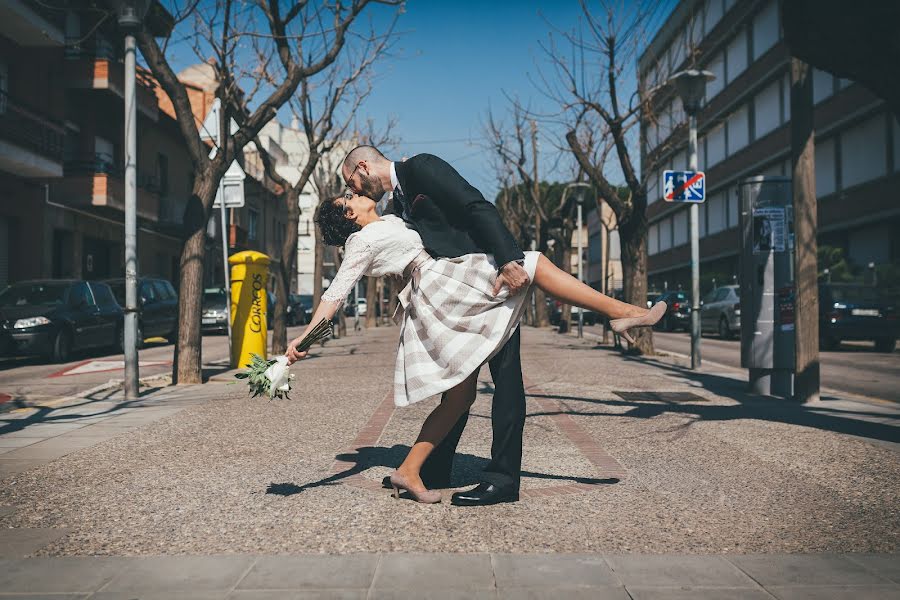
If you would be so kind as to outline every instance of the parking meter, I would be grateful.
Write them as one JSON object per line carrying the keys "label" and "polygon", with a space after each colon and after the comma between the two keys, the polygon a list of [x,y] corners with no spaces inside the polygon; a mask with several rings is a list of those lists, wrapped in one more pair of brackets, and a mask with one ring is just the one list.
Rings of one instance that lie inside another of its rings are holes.
{"label": "parking meter", "polygon": [[266,290],[270,260],[267,255],[254,251],[243,251],[230,256],[228,261],[231,266],[231,319],[233,336],[231,351],[231,367],[244,368],[250,363],[252,353],[267,358],[267,297]]}
{"label": "parking meter", "polygon": [[739,182],[741,247],[740,275],[741,301],[741,366],[749,370],[750,390],[755,393],[789,398],[793,397],[793,376],[795,359],[792,183],[790,178],[774,176],[755,176]]}

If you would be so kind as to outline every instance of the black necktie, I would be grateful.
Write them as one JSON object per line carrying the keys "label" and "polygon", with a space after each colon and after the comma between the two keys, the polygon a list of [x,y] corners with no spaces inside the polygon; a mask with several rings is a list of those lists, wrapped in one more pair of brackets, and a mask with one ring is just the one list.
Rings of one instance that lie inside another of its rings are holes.
{"label": "black necktie", "polygon": [[408,219],[408,213],[404,195],[399,185],[393,189],[393,197],[395,206],[399,211],[399,215],[404,219]]}

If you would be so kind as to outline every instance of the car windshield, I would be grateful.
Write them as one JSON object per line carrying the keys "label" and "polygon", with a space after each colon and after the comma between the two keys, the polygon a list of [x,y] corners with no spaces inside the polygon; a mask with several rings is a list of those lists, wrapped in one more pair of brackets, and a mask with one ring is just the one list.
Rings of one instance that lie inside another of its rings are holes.
{"label": "car windshield", "polygon": [[299,298],[299,303],[304,306],[308,307],[312,307],[312,301],[313,295],[308,295],[302,294],[298,296]]}
{"label": "car windshield", "polygon": [[866,286],[836,286],[831,288],[834,302],[855,303],[877,303],[882,298],[877,288]]}
{"label": "car windshield", "polygon": [[65,295],[68,284],[52,283],[31,283],[27,284],[19,284],[8,287],[0,296],[0,307],[32,306],[49,305],[60,305],[64,303]]}
{"label": "car windshield", "polygon": [[203,302],[211,304],[216,303],[225,303],[225,294],[224,290],[205,290],[203,297]]}

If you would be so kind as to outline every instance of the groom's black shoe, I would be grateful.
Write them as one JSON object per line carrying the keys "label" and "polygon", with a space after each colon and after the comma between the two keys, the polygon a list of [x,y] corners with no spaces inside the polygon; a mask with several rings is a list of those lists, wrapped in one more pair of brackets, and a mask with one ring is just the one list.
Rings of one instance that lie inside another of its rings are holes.
{"label": "groom's black shoe", "polygon": [[[434,481],[423,479],[423,483],[427,489],[431,490],[436,489],[446,489],[450,487],[450,481],[448,480]],[[390,480],[390,476],[383,477],[382,484],[383,488],[388,489],[392,489],[392,484]]]}
{"label": "groom's black shoe", "polygon": [[458,506],[483,506],[509,502],[515,502],[519,500],[519,491],[510,486],[499,486],[485,482],[480,484],[471,490],[453,493],[451,500],[452,504]]}

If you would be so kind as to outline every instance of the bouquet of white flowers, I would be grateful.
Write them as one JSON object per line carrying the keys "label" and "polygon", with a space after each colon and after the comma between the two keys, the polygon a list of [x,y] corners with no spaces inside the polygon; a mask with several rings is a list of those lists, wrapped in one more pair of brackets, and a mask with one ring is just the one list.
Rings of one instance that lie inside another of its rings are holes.
{"label": "bouquet of white flowers", "polygon": [[[251,397],[267,395],[271,398],[289,398],[288,394],[294,375],[290,373],[287,357],[282,355],[273,359],[267,360],[253,353],[247,370],[236,374],[236,379],[247,379]],[[297,349],[302,352],[307,350],[316,342],[323,341],[332,335],[333,329],[330,321],[322,320],[297,344]]]}

